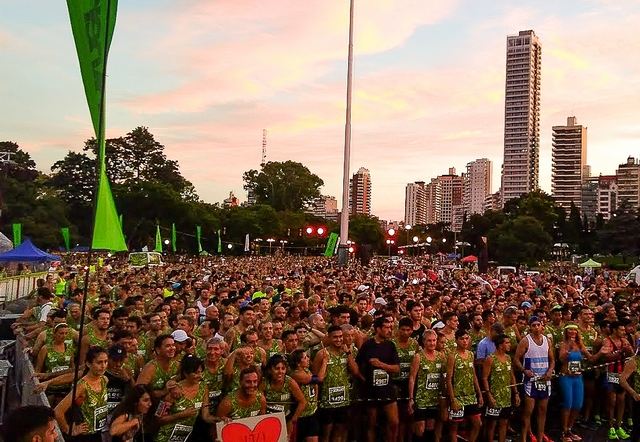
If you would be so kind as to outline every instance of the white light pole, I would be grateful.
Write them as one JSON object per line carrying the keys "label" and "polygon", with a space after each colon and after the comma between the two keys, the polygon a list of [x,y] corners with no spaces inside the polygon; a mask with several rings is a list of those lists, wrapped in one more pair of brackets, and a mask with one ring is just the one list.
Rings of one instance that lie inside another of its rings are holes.
{"label": "white light pole", "polygon": [[276,241],[275,240],[274,238],[269,238],[266,240],[269,244],[269,254],[271,255],[272,251],[271,253],[272,243]]}
{"label": "white light pole", "polygon": [[343,169],[343,183],[342,210],[340,228],[340,241],[338,249],[338,264],[345,266],[348,264],[348,248],[346,242],[348,238],[349,220],[349,209],[348,205],[349,191],[350,158],[351,138],[351,110],[352,94],[353,72],[353,32],[354,10],[354,0],[350,0],[349,38],[348,55],[347,88],[346,118],[345,129],[345,139]]}

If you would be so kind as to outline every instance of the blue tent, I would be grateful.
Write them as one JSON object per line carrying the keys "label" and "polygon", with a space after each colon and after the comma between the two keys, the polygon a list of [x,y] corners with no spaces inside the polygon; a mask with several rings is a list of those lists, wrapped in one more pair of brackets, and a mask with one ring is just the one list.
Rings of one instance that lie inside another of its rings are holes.
{"label": "blue tent", "polygon": [[22,244],[15,248],[7,252],[0,254],[0,262],[41,262],[60,261],[60,257],[55,255],[50,254],[43,251],[38,248],[32,243],[30,239],[26,238]]}

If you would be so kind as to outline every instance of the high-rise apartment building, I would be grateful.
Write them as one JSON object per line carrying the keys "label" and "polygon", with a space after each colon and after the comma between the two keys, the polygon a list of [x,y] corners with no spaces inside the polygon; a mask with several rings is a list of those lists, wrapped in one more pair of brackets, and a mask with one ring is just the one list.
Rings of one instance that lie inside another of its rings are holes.
{"label": "high-rise apartment building", "polygon": [[577,118],[572,116],[567,118],[567,126],[553,126],[552,131],[552,195],[557,204],[569,211],[572,201],[578,209],[582,209],[581,187],[585,178],[584,174],[589,170],[586,164],[587,142],[587,128],[577,124]]}
{"label": "high-rise apartment building", "polygon": [[541,68],[541,45],[533,30],[528,30],[507,38],[505,104],[504,154],[502,173],[502,203],[538,188],[539,170],[539,156],[540,140],[539,135]]}
{"label": "high-rise apartment building", "polygon": [[604,220],[609,220],[617,208],[619,198],[618,197],[618,190],[617,175],[607,175],[609,176],[600,175],[598,178],[597,201],[597,214],[600,214]]}
{"label": "high-rise apartment building", "polygon": [[454,206],[462,206],[465,177],[456,175],[456,168],[449,168],[449,173],[438,177],[441,188],[440,222],[448,223],[452,223],[453,219],[453,210]]}
{"label": "high-rise apartment building", "polygon": [[349,192],[349,214],[364,214],[371,215],[371,182],[370,173],[368,169],[361,167],[353,176],[350,181]]}
{"label": "high-rise apartment building", "polygon": [[618,205],[620,205],[624,199],[628,204],[632,210],[639,208],[640,198],[640,162],[633,157],[629,156],[625,164],[620,164],[616,172],[618,191]]}
{"label": "high-rise apartment building", "polygon": [[484,213],[485,207],[485,203],[487,196],[491,194],[492,188],[492,161],[482,158],[466,164],[466,176],[463,203],[464,211],[467,215]]}
{"label": "high-rise apartment building", "polygon": [[426,224],[426,195],[425,182],[420,181],[413,183],[408,183],[406,187],[405,196],[405,209],[404,224],[413,226]]}
{"label": "high-rise apartment building", "polygon": [[433,178],[430,183],[425,186],[425,192],[426,220],[425,224],[434,224],[440,221],[441,209],[441,188],[438,178]]}
{"label": "high-rise apartment building", "polygon": [[333,221],[337,221],[338,217],[338,209],[336,197],[324,195],[321,195],[313,200],[307,209],[307,213]]}
{"label": "high-rise apartment building", "polygon": [[465,177],[456,175],[456,168],[450,168],[448,174],[439,176],[435,178],[425,187],[426,197],[426,224],[431,224],[440,222],[449,223],[453,223],[454,219],[454,206],[460,206],[460,212],[462,212],[462,204],[463,198]]}

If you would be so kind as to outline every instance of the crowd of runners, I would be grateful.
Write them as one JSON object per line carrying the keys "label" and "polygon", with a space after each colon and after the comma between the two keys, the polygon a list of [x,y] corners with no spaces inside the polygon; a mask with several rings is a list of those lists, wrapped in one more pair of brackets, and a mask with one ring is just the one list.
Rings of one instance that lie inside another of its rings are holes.
{"label": "crowd of runners", "polygon": [[[393,264],[380,257],[365,268],[356,264],[341,268],[328,258],[292,257],[208,258],[186,259],[160,267],[130,269],[126,263],[108,259],[88,279],[86,304],[83,311],[84,275],[68,262],[39,282],[33,305],[13,326],[30,353],[39,382],[35,391],[45,391],[65,439],[79,441],[139,441],[178,442],[216,440],[216,423],[268,413],[284,412],[290,441],[423,441],[492,440],[546,441],[547,416],[561,428],[562,441],[577,441],[604,425],[610,440],[640,439],[632,424],[640,425],[640,359],[637,355],[640,289],[612,272],[587,273],[564,264],[538,274],[478,274],[476,268],[444,269],[439,263],[421,256]],[[14,426],[34,430],[38,418],[23,422],[15,415]],[[78,379],[75,390],[75,407],[72,403],[74,377]],[[77,339],[84,312],[83,337]]]}

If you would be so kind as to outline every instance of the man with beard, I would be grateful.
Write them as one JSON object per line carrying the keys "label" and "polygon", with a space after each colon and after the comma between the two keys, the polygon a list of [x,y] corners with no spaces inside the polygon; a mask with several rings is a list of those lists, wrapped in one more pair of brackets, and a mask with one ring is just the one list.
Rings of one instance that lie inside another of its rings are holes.
{"label": "man with beard", "polygon": [[80,363],[79,367],[84,367],[86,355],[90,346],[99,346],[105,349],[109,347],[107,340],[107,333],[109,326],[111,315],[109,311],[101,309],[97,309],[93,315],[95,327],[87,328],[86,335],[83,336],[80,348]]}

